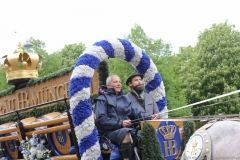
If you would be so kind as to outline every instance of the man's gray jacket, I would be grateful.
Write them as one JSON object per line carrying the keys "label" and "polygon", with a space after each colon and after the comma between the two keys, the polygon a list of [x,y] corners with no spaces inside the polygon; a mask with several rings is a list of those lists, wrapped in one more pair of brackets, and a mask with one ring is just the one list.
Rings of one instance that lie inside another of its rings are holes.
{"label": "man's gray jacket", "polygon": [[137,97],[131,93],[128,93],[126,96],[131,100],[132,104],[132,106],[143,108],[146,112],[152,114],[150,115],[159,113],[159,110],[157,105],[153,98],[150,94],[146,93],[144,93],[144,98],[145,108],[142,107],[142,106],[137,99]]}

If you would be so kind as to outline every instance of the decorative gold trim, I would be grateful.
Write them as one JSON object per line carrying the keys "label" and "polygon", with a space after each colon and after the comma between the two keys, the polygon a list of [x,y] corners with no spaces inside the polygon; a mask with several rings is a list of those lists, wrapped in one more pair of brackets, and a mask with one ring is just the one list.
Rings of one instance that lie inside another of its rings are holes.
{"label": "decorative gold trim", "polygon": [[[203,141],[203,145],[202,150],[200,156],[196,159],[202,159],[206,160],[211,159],[211,139],[210,135],[207,130],[207,129],[213,125],[213,123],[209,123],[211,124],[207,124],[203,126],[196,131],[195,132],[190,138],[187,144],[186,145],[185,149],[182,155],[181,160],[187,160],[189,159],[186,154],[188,146],[191,147],[191,146],[188,145],[192,145],[192,147],[192,148],[196,147],[194,142],[190,144],[189,141],[196,136],[199,135],[202,137]],[[194,154],[193,152],[192,154]]]}
{"label": "decorative gold trim", "polygon": [[28,71],[24,70],[20,70],[16,71],[13,71],[8,73],[7,77],[8,81],[11,80],[25,78],[37,78],[38,76],[38,71],[34,70],[26,70]]}

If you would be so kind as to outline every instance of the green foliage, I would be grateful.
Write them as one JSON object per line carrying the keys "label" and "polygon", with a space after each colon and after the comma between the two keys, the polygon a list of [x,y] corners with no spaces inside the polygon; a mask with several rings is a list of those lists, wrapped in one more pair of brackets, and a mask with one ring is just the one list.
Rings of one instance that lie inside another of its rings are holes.
{"label": "green foliage", "polygon": [[80,43],[78,44],[73,44],[65,45],[63,49],[59,52],[59,54],[62,58],[62,61],[59,61],[62,63],[61,66],[63,68],[69,67],[75,65],[75,64],[77,61],[79,57],[83,52],[86,48],[84,44]]}
{"label": "green foliage", "polygon": [[64,68],[66,69],[59,70],[53,73],[51,73],[47,75],[37,79],[30,79],[27,85],[28,86],[32,86],[39,83],[44,82],[50,79],[64,75],[72,71],[74,67],[72,66],[73,67]]}
{"label": "green foliage", "polygon": [[47,52],[46,53],[45,44],[43,41],[36,39],[35,39],[32,37],[31,37],[27,40],[32,44],[34,45],[31,47],[23,47],[24,52],[31,53],[36,53],[40,55],[43,59],[43,62],[42,67],[39,71],[39,76],[48,74],[48,72],[46,72],[48,67],[49,67],[49,63],[48,58],[49,56]]}
{"label": "green foliage", "polygon": [[10,85],[9,88],[8,88],[4,90],[0,91],[0,97],[2,97],[6,95],[12,94],[15,90],[15,86],[14,85]]}
{"label": "green foliage", "polygon": [[90,97],[91,99],[91,104],[95,105],[93,104],[95,104],[94,99],[98,97],[99,95],[100,94],[95,94]]}
{"label": "green foliage", "polygon": [[[159,59],[156,57],[152,57],[153,62],[154,62],[158,69],[160,74],[161,74],[164,84],[166,93],[167,103],[168,109],[173,109],[186,105],[186,99],[183,90],[183,84],[181,78],[179,77],[179,73],[176,69],[178,66],[176,59],[177,60],[175,56],[171,56],[165,55],[167,56],[163,56]],[[187,109],[183,110],[178,110],[171,113],[170,111],[169,116],[170,117],[186,116],[186,112],[189,116],[190,110],[191,109]]]}
{"label": "green foliage", "polygon": [[99,84],[101,85],[105,85],[106,84],[106,80],[109,75],[109,69],[108,62],[106,61],[102,61],[99,65],[97,71],[98,69],[99,77]]}
{"label": "green foliage", "polygon": [[[193,51],[191,60],[186,63],[185,74],[182,75],[184,83],[187,100],[190,104],[221,95],[229,92],[234,91],[240,88],[240,84],[239,80],[240,74],[240,66],[238,65],[240,62],[240,58],[239,54],[240,50],[240,32],[234,30],[234,26],[230,25],[227,22],[216,25],[215,23],[210,29],[207,29],[199,35],[197,46],[191,51]],[[193,107],[192,111],[194,115],[200,115],[229,114],[240,113],[240,108],[236,101],[225,103],[224,102],[238,97],[238,95],[233,95],[228,97],[227,97],[216,100],[197,106]],[[208,105],[216,103],[219,103],[213,107],[204,108],[200,109],[195,108]]]}
{"label": "green foliage", "polygon": [[162,56],[167,56],[171,55],[171,44],[164,44],[164,43],[162,39],[157,39],[155,40],[147,36],[146,34],[140,25],[135,24],[133,28],[131,30],[131,34],[127,35],[126,38],[127,39],[131,41],[139,47],[144,50],[145,50],[148,55],[154,56],[157,58],[162,58]]}
{"label": "green foliage", "polygon": [[65,47],[59,52],[60,51],[51,54],[44,58],[46,58],[43,63],[46,63],[47,61],[47,66],[43,66],[41,70],[39,72],[39,77],[42,77],[49,74],[63,69],[66,68],[74,66],[79,57],[83,52],[85,49],[86,48],[84,44],[80,43],[78,44],[73,44],[65,45]]}
{"label": "green foliage", "polygon": [[141,131],[142,153],[142,158],[145,160],[164,160],[164,158],[161,152],[161,147],[157,137],[155,128],[149,123],[145,122],[144,121],[143,128]]}
{"label": "green foliage", "polygon": [[195,122],[193,121],[185,121],[183,125],[183,131],[184,135],[182,139],[181,145],[181,149],[183,152],[188,141],[195,131]]}
{"label": "green foliage", "polygon": [[18,62],[18,67],[22,69],[23,67],[22,62]]}
{"label": "green foliage", "polygon": [[0,71],[0,91],[4,90],[10,87],[12,85],[8,85],[7,83],[6,74],[2,71]]}
{"label": "green foliage", "polygon": [[47,60],[46,59],[43,60],[43,64],[45,64],[46,61],[47,61],[48,65],[49,66],[45,66],[45,65],[40,69],[39,72],[39,77],[42,77],[54,72],[56,72],[56,71],[64,69],[62,66],[62,58],[60,54],[58,53],[53,53],[47,56]]}
{"label": "green foliage", "polygon": [[24,52],[31,53],[37,53],[43,56],[44,55],[48,54],[47,53],[45,49],[45,43],[43,41],[36,39],[35,39],[32,37],[31,37],[27,40],[34,46],[30,47],[23,47]]}
{"label": "green foliage", "polygon": [[[162,39],[157,39],[155,40],[147,36],[143,29],[139,25],[135,24],[135,25],[131,30],[131,34],[125,37],[134,43],[141,48],[145,50],[148,55],[150,56],[157,68],[163,80],[165,88],[168,109],[173,109],[186,105],[186,99],[183,92],[183,88],[182,81],[179,75],[179,73],[177,69],[175,69],[179,67],[179,63],[177,58],[170,53],[172,53],[171,48],[171,44],[165,43],[167,44],[164,43]],[[168,115],[170,117],[182,116],[186,114],[182,111],[184,110],[180,110]],[[128,66],[124,64],[125,68],[130,67]],[[124,74],[127,71],[123,70]],[[127,74],[129,75],[131,72]],[[186,111],[189,112],[191,111]]]}
{"label": "green foliage", "polygon": [[33,45],[32,47],[28,48],[27,47],[23,48],[25,52],[30,53],[37,53],[42,56],[43,60],[43,64],[40,70],[39,71],[39,77],[41,77],[59,70],[65,68],[73,66],[76,62],[78,58],[86,48],[84,44],[81,43],[77,44],[73,44],[65,45],[63,49],[59,52],[51,53],[53,54],[48,54],[45,49],[45,44],[43,41],[39,40],[37,40],[31,37],[29,40]]}
{"label": "green foliage", "polygon": [[110,75],[117,74],[121,79],[122,83],[122,87],[125,91],[125,93],[128,93],[129,92],[126,84],[125,83],[128,77],[131,73],[135,71],[135,69],[130,64],[125,61],[118,58],[113,58],[115,59],[109,59],[108,61],[110,73]]}

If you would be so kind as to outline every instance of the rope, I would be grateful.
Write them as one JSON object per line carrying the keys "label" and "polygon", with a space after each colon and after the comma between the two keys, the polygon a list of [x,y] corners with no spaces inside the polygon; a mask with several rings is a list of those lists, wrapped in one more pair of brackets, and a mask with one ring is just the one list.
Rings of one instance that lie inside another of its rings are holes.
{"label": "rope", "polygon": [[[240,90],[238,90],[228,93],[218,96],[208,99],[198,102],[184,106],[170,110],[160,113],[160,112],[156,114],[151,115],[147,117],[136,119],[131,121],[132,124],[138,123],[140,121],[144,120],[153,116],[154,115],[158,115],[160,116],[167,113],[175,111],[189,107],[190,107],[200,104],[214,100],[222,98],[228,96],[238,93],[240,93]],[[210,106],[214,106],[212,105],[223,103],[232,101],[236,100],[240,100],[240,98],[237,98],[235,99],[223,102],[221,102],[205,106],[204,107],[205,107]],[[194,108],[197,109],[204,108],[202,107],[197,107],[199,108]]]}

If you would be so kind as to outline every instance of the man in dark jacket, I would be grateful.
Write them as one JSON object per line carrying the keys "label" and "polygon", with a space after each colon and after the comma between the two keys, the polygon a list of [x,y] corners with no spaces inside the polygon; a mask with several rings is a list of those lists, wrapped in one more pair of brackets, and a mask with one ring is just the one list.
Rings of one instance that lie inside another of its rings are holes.
{"label": "man in dark jacket", "polygon": [[155,114],[159,113],[159,110],[157,105],[153,98],[150,94],[144,92],[144,86],[142,80],[144,76],[143,74],[136,73],[132,73],[128,78],[126,81],[126,85],[127,85],[130,91],[126,96],[131,100],[133,106],[135,106],[143,109],[147,112],[151,114]]}
{"label": "man in dark jacket", "polygon": [[131,120],[140,118],[153,119],[157,119],[158,116],[154,115],[152,116],[148,113],[143,110],[143,109],[135,107],[131,105],[131,101],[125,96],[124,96],[120,79],[118,75],[113,75],[108,77],[106,81],[106,85],[107,89],[105,90],[100,89],[101,95],[95,99],[96,104],[94,109],[96,116],[96,124],[98,128],[99,133],[107,137],[112,143],[117,145],[120,149],[121,154],[124,160],[129,160],[129,153],[128,148],[130,144],[130,132],[135,129],[131,127]]}

